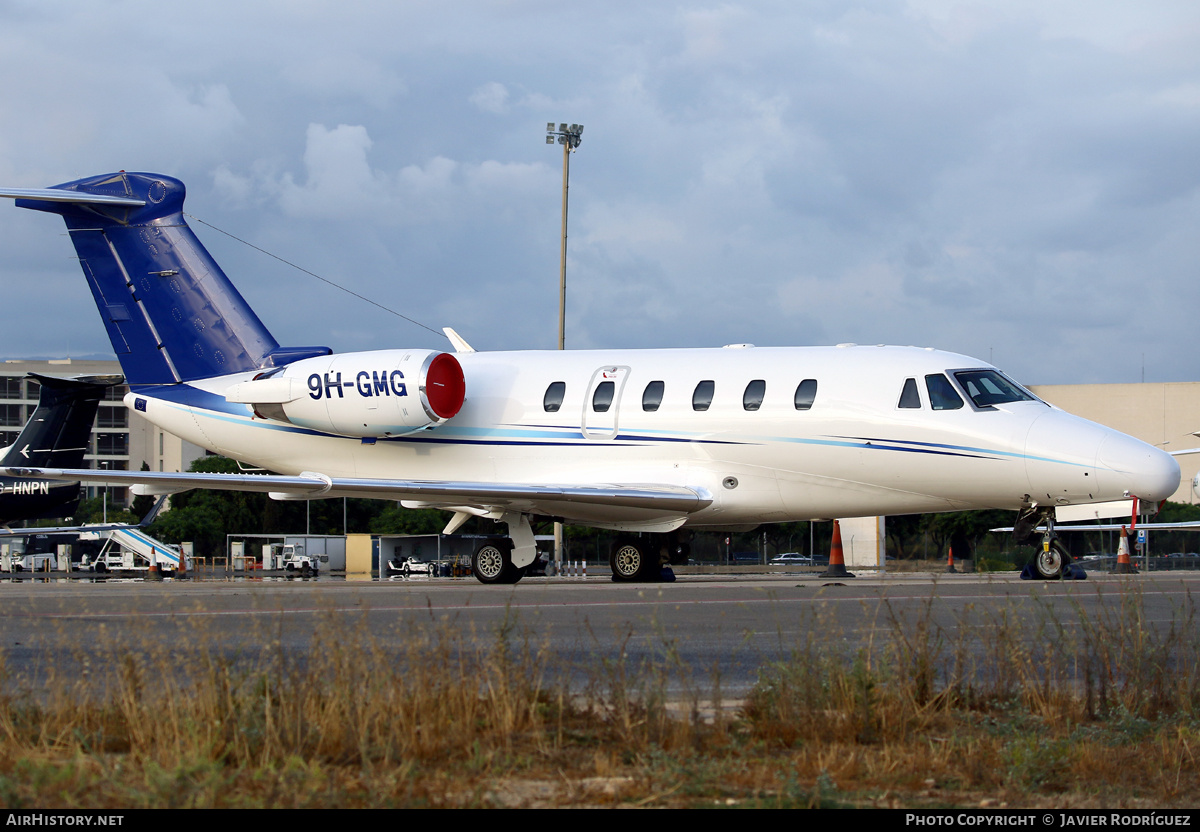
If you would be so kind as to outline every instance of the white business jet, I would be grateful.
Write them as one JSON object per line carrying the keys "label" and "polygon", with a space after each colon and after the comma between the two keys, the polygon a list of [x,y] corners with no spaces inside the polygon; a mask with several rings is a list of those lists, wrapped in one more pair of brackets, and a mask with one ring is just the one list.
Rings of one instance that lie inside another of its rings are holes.
{"label": "white business jet", "polygon": [[[129,484],[142,493],[159,494],[199,487],[266,491],[275,499],[338,497],[386,498],[451,512],[448,533],[475,515],[506,523],[511,544],[482,546],[473,559],[474,574],[483,583],[514,583],[535,557],[532,516],[628,532],[672,532],[682,527],[729,529],[773,522],[986,508],[1014,509],[1032,520],[1052,522],[1056,506],[1123,499],[1163,500],[1177,489],[1181,470],[1171,456],[1140,441],[1050,406],[985,362],[933,349],[850,345],[816,348],[760,348],[744,345],[710,349],[478,352],[448,329],[454,353],[414,348],[335,354],[326,347],[281,347],[193,234],[182,215],[185,187],[180,181],[159,174],[122,172],[83,179],[43,190],[3,190],[22,207],[62,215],[130,388],[124,403],[161,428],[214,451],[280,474],[217,475],[9,468],[7,474]],[[632,535],[615,546],[610,562],[616,580],[654,579],[661,565],[658,545]],[[1037,566],[1045,577],[1060,576],[1068,556],[1058,546],[1046,546]]]}

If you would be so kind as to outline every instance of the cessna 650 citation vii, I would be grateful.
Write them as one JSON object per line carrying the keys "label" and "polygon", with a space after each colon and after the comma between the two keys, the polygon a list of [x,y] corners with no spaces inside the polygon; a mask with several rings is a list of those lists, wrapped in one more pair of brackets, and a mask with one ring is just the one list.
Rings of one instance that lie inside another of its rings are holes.
{"label": "cessna 650 citation vii", "polygon": [[[737,528],[782,521],[991,508],[1020,510],[1030,523],[1052,521],[1057,505],[1122,499],[1163,500],[1177,489],[1181,471],[1172,457],[1146,444],[1048,405],[989,365],[962,355],[911,347],[753,348],[476,352],[449,329],[456,353],[414,348],[335,354],[326,347],[281,347],[193,234],[182,215],[185,187],[180,181],[159,174],[122,172],[83,179],[42,190],[4,190],[21,207],[62,215],[130,389],[124,403],[163,429],[209,449],[280,474],[217,475],[9,468],[9,474],[140,485],[139,492],[159,494],[199,487],[266,491],[277,500],[351,496],[397,499],[406,507],[434,507],[452,512],[447,533],[475,515],[507,523],[511,546],[484,545],[473,558],[474,575],[484,583],[515,583],[536,556],[530,516],[630,532],[672,532],[682,527]],[[658,547],[632,536],[615,547],[610,564],[618,581],[656,577],[661,564]],[[1060,575],[1067,555],[1048,538],[1037,563],[1046,578]]]}

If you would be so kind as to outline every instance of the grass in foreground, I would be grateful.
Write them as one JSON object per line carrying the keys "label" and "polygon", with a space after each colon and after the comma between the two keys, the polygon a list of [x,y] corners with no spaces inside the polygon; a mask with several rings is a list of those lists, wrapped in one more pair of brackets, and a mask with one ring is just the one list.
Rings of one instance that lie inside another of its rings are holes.
{"label": "grass in foreground", "polygon": [[847,657],[813,639],[796,646],[787,660],[761,667],[759,683],[737,710],[722,709],[719,692],[691,690],[669,649],[654,667],[629,668],[620,657],[597,657],[582,693],[551,681],[548,655],[509,626],[478,650],[449,628],[411,635],[403,652],[385,651],[356,619],[331,616],[316,647],[298,659],[270,647],[253,659],[226,656],[216,647],[77,655],[71,670],[50,668],[36,687],[5,673],[0,682],[0,805],[9,808],[504,806],[954,806],[1165,807],[1199,805],[1200,659],[1191,600],[1167,627],[1148,628],[1136,593],[1117,604],[1062,620],[1046,609],[1001,615],[982,646],[966,627],[938,628],[929,607],[909,621],[882,604],[879,634],[872,646]]}

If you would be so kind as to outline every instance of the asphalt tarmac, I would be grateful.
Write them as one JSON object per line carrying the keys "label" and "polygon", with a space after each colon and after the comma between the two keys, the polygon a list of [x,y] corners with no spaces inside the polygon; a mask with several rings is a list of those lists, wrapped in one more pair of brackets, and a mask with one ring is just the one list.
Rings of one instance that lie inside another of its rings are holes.
{"label": "asphalt tarmac", "polygon": [[670,584],[616,584],[604,578],[528,578],[514,586],[483,586],[471,579],[426,578],[361,581],[326,576],[316,579],[75,580],[36,578],[0,580],[0,650],[10,679],[33,684],[51,672],[71,672],[118,660],[123,651],[204,650],[247,662],[270,652],[301,659],[315,649],[349,649],[368,644],[382,656],[396,655],[427,638],[452,650],[486,650],[498,643],[542,653],[551,673],[578,687],[605,673],[657,671],[671,676],[673,689],[704,689],[719,685],[723,695],[737,696],[751,688],[764,664],[783,660],[815,643],[850,657],[906,640],[925,639],[942,655],[965,651],[982,659],[1002,630],[1050,649],[1067,649],[1087,632],[1137,629],[1150,637],[1190,625],[1200,572],[1172,572],[1125,576],[1092,575],[1085,581],[1019,581],[1014,574],[863,576],[835,581],[808,575],[738,576],[685,576]]}

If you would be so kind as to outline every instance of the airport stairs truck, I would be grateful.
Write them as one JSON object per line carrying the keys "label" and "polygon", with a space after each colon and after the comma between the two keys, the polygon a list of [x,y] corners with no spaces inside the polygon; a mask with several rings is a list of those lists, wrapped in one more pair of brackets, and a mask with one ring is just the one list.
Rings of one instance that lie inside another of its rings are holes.
{"label": "airport stairs truck", "polygon": [[105,543],[94,559],[81,562],[81,569],[91,568],[98,573],[122,571],[126,572],[149,571],[152,565],[165,574],[178,572],[182,560],[186,571],[192,567],[178,546],[167,544],[152,538],[136,527],[81,533],[81,539],[93,534],[92,540],[105,539]]}

